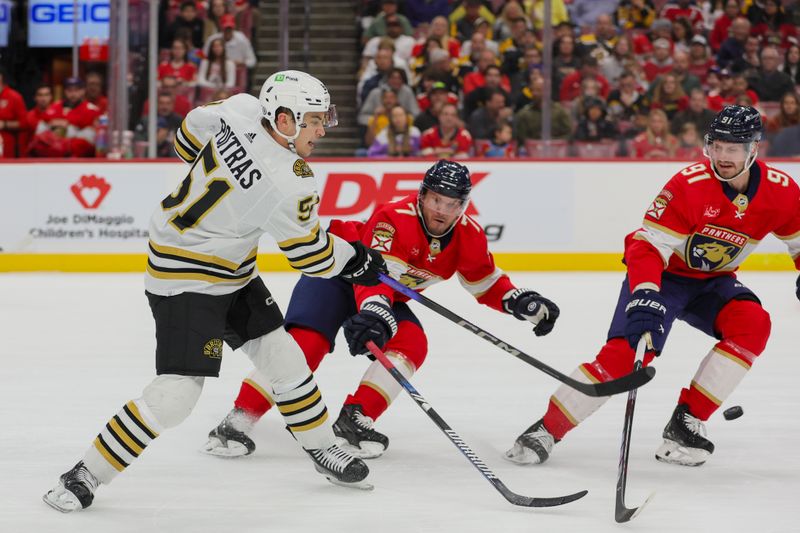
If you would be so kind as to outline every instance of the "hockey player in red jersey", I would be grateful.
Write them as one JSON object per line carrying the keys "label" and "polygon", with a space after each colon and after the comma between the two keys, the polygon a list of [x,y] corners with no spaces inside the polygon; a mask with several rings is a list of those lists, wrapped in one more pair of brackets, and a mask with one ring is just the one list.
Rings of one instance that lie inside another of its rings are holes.
{"label": "hockey player in red jersey", "polygon": [[[535,335],[545,335],[551,331],[559,313],[558,307],[532,290],[516,288],[506,274],[496,267],[482,227],[464,212],[469,199],[471,184],[468,168],[457,163],[441,159],[427,171],[418,193],[379,208],[365,224],[333,221],[329,230],[351,240],[354,231],[364,243],[383,254],[392,277],[419,291],[457,275],[461,283],[480,303],[533,323]],[[352,355],[369,353],[364,345],[371,340],[381,347],[404,376],[409,379],[425,361],[427,350],[427,338],[420,322],[406,303],[408,299],[384,285],[354,288],[333,280],[320,280],[303,276],[295,288],[286,315],[286,328],[304,351],[310,368],[315,371],[325,354],[332,351],[337,332],[342,326]],[[380,456],[388,446],[388,438],[374,429],[373,424],[400,392],[400,386],[378,362],[373,362],[367,369],[356,391],[347,398],[333,429],[342,447],[357,457],[370,458]],[[252,426],[273,404],[270,393],[257,371],[244,380],[234,408],[210,434],[205,450],[212,455],[239,456],[252,453],[256,446],[247,435]]]}
{"label": "hockey player in red jersey", "polygon": [[[634,348],[643,334],[650,332],[650,345],[643,361],[646,366],[661,352],[674,320],[678,318],[718,340],[701,362],[690,384],[681,390],[676,407],[662,434],[664,440],[655,457],[663,462],[692,466],[702,465],[715,448],[706,437],[705,422],[730,395],[765,348],[770,331],[770,319],[756,295],[738,280],[734,272],[769,232],[785,241],[796,266],[800,270],[800,188],[787,174],[756,159],[762,127],[760,115],[753,107],[731,106],[722,110],[712,123],[705,139],[705,154],[709,160],[692,165],[678,172],[665,186],[646,211],[642,227],[626,237],[624,255],[627,271],[606,342],[594,361],[580,365],[572,376],[587,382],[606,381],[630,373],[634,359]],[[507,459],[520,464],[538,464],[547,460],[555,443],[602,405],[608,398],[592,398],[563,385],[551,396],[545,416],[525,430],[506,454]],[[800,299],[800,277],[796,293]]]}

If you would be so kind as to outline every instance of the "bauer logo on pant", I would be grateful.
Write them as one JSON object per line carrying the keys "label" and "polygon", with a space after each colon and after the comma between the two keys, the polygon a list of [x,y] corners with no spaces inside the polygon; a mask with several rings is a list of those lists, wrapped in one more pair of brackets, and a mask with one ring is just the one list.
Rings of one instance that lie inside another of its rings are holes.
{"label": "bauer logo on pant", "polygon": [[214,359],[220,359],[222,356],[222,348],[223,344],[221,339],[212,339],[205,343],[203,350],[203,355],[207,356]]}

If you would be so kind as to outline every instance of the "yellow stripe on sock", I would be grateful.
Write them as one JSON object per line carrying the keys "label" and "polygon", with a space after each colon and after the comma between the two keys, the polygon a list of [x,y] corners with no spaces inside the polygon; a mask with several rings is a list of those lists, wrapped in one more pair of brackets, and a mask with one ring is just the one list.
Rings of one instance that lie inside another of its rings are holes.
{"label": "yellow stripe on sock", "polygon": [[98,452],[102,455],[107,462],[118,471],[121,472],[126,468],[121,464],[112,456],[108,452],[99,440],[99,438],[96,438],[93,443]]}
{"label": "yellow stripe on sock", "polygon": [[141,424],[149,430],[157,438],[159,434],[150,427],[144,420],[142,416],[134,402],[135,401],[130,401],[126,404],[130,410]]}
{"label": "yellow stripe on sock", "polygon": [[576,426],[579,424],[578,420],[574,418],[559,400],[554,396],[550,396],[550,400],[573,425]]}
{"label": "yellow stripe on sock", "polygon": [[315,392],[309,397],[304,400],[285,405],[279,405],[278,407],[280,412],[285,415],[293,413],[319,400],[321,396],[321,392],[317,388]]}
{"label": "yellow stripe on sock", "polygon": [[706,389],[698,384],[694,379],[691,383],[691,387],[699,391],[699,392],[713,403],[718,406],[722,404],[721,400],[717,398]]}
{"label": "yellow stripe on sock", "polygon": [[383,397],[387,405],[391,405],[392,401],[388,394],[379,386],[372,382],[367,381],[363,381],[359,384],[371,388]]}
{"label": "yellow stripe on sock", "polygon": [[307,431],[315,428],[323,424],[328,418],[328,413],[326,412],[322,417],[314,421],[304,425],[298,426],[292,426],[291,429],[292,433]]}
{"label": "yellow stripe on sock", "polygon": [[131,439],[127,433],[127,431],[118,424],[116,420],[112,418],[109,422],[110,427],[111,427],[115,434],[117,436],[127,444],[135,453],[137,457],[141,454],[144,449],[137,444]]}

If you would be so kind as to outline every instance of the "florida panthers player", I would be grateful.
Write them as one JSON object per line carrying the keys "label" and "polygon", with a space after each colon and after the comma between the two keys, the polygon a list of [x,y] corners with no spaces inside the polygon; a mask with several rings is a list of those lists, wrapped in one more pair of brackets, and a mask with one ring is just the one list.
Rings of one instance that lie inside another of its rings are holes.
{"label": "florida panthers player", "polygon": [[[557,306],[532,290],[516,288],[505,273],[495,266],[483,229],[464,212],[469,199],[471,184],[468,168],[460,164],[441,159],[426,172],[418,193],[380,207],[365,224],[332,222],[330,230],[345,235],[358,235],[363,242],[384,255],[391,275],[406,285],[419,291],[456,275],[464,287],[481,303],[535,324],[535,334],[544,335],[550,332],[559,313]],[[338,330],[343,327],[352,355],[367,353],[365,344],[369,339],[382,347],[398,369],[409,379],[420,367],[426,358],[427,338],[420,322],[406,303],[408,299],[384,285],[354,288],[335,279],[325,280],[303,276],[294,290],[286,315],[286,326],[305,353],[310,368],[316,369],[325,354],[332,351]],[[388,438],[374,429],[373,424],[400,392],[400,387],[378,362],[373,362],[366,371],[356,391],[347,398],[334,428],[342,447],[362,458],[378,457],[388,447]],[[209,436],[206,451],[214,455],[237,456],[252,453],[256,446],[247,435],[254,422],[276,402],[260,372],[256,371],[244,380],[234,408]]]}
{"label": "florida panthers player", "polygon": [[[674,320],[678,318],[718,340],[701,362],[689,385],[681,390],[676,407],[663,432],[663,443],[655,453],[658,461],[690,466],[703,465],[715,447],[707,438],[704,422],[715,412],[741,381],[766,346],[771,321],[756,295],[736,278],[735,271],[765,236],[771,233],[785,241],[796,266],[800,270],[800,188],[787,174],[756,159],[762,128],[760,114],[753,107],[729,106],[716,115],[704,140],[707,160],[682,169],[664,187],[646,212],[642,228],[627,236],[624,247],[627,270],[606,343],[594,361],[581,365],[572,375],[587,382],[607,381],[631,372],[638,338],[649,331],[653,343],[645,357],[645,365],[661,352]],[[545,416],[523,432],[505,457],[522,465],[546,462],[555,443],[602,405],[608,398],[591,398],[563,385],[551,396]],[[796,294],[800,299],[800,277]]]}
{"label": "florida panthers player", "polygon": [[205,376],[218,377],[224,340],[232,349],[242,348],[259,370],[280,404],[285,423],[313,461],[316,469],[335,483],[358,484],[368,475],[367,465],[337,447],[327,410],[300,348],[284,330],[282,314],[258,274],[255,261],[259,238],[266,232],[276,239],[291,265],[309,276],[336,277],[343,283],[377,283],[377,273],[386,269],[381,255],[354,239],[353,245],[321,229],[315,208],[319,200],[312,171],[304,161],[316,142],[336,122],[328,91],[319,80],[300,71],[283,71],[268,77],[258,98],[243,93],[189,112],[176,135],[175,150],[192,167],[178,189],[163,200],[151,219],[146,292],[156,324],[156,376],[139,397],[126,403],[104,426],[79,463],[61,477],[58,485],[44,496],[45,502],[64,513],[88,507],[99,484],[106,484],[131,464],[158,435],[186,419],[200,396]]}

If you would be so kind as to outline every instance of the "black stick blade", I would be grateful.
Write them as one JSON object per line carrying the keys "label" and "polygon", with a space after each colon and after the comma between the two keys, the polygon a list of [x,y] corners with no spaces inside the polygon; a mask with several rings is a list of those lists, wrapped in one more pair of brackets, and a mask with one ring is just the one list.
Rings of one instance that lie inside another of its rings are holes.
{"label": "black stick blade", "polygon": [[529,507],[553,507],[563,505],[575,501],[584,497],[588,493],[587,489],[570,495],[544,498],[538,497],[529,497],[513,494],[506,496],[507,500],[514,505]]}
{"label": "black stick blade", "polygon": [[577,382],[568,384],[587,395],[596,397],[605,396],[609,396],[633,390],[638,388],[652,380],[656,373],[655,367],[647,367],[635,371],[620,378],[610,381],[591,384]]}

